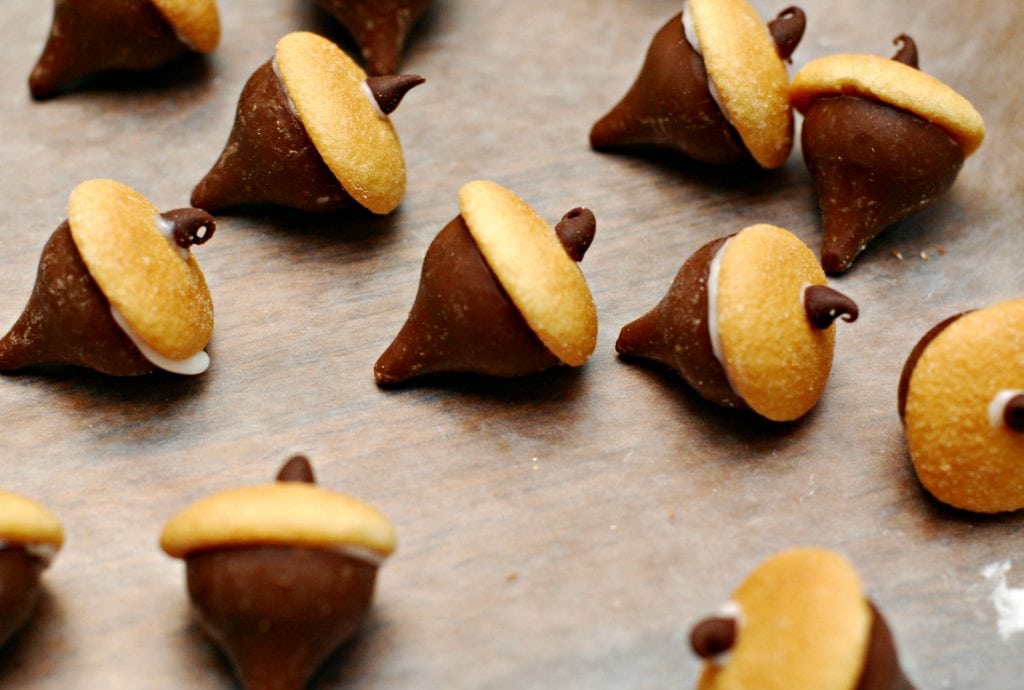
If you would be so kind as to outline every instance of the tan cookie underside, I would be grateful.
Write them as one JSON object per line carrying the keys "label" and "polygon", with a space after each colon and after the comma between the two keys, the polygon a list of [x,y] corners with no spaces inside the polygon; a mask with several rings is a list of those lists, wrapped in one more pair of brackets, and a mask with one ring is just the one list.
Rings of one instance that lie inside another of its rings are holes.
{"label": "tan cookie underside", "polygon": [[743,582],[732,597],[742,611],[736,644],[724,666],[706,664],[698,686],[702,690],[853,690],[860,677],[868,649],[871,615],[858,575],[842,557],[824,550],[804,548],[784,551],[767,560]]}
{"label": "tan cookie underside", "polygon": [[153,0],[153,4],[164,16],[179,35],[195,50],[202,53],[210,53],[217,47],[220,37],[220,24],[217,6],[215,0]]}
{"label": "tan cookie underside", "polygon": [[730,240],[721,261],[718,285],[718,327],[725,367],[730,384],[754,411],[774,421],[793,420],[805,414],[818,400],[829,376],[834,350],[834,325],[823,331],[813,328],[807,318],[802,298],[805,285],[826,285],[826,278],[814,254],[792,233],[771,225],[756,225],[745,229]]}
{"label": "tan cookie underside", "polygon": [[965,156],[971,155],[981,144],[985,136],[984,124],[981,116],[968,100],[934,77],[897,61],[873,55],[842,54],[820,58],[805,65],[795,76],[790,88],[790,97],[793,105],[801,112],[805,112],[815,98],[826,95],[839,94],[858,95],[875,99],[910,112],[942,128],[961,145]]}
{"label": "tan cookie underside", "polygon": [[487,263],[527,322],[546,347],[564,363],[573,366],[583,365],[596,346],[597,326],[596,307],[585,279],[577,264],[569,257],[554,231],[526,202],[504,187],[489,181],[472,181],[463,186],[459,194],[460,212]]}
{"label": "tan cookie underside", "polygon": [[746,0],[688,0],[701,50],[709,77],[717,89],[721,106],[727,118],[736,129],[754,158],[763,168],[772,169],[780,167],[785,161],[792,147],[793,131],[793,117],[789,101],[788,78],[785,65],[778,56],[775,44],[765,24]]}
{"label": "tan cookie underside", "polygon": [[306,131],[322,158],[347,192],[359,203],[374,213],[387,214],[398,206],[405,192],[406,172],[400,141],[390,120],[377,114],[362,86],[367,78],[365,72],[331,41],[311,33],[295,31],[278,41],[275,56],[275,66]]}
{"label": "tan cookie underside", "polygon": [[90,273],[109,302],[119,310],[133,330],[145,343],[164,356],[178,360],[187,358],[201,351],[209,343],[213,328],[213,304],[204,277],[193,256],[183,261],[176,249],[156,225],[159,212],[150,202],[132,188],[112,180],[97,179],[83,182],[72,191],[69,201],[68,217],[72,238]]}
{"label": "tan cookie underside", "polygon": [[192,552],[214,548],[259,544],[323,547],[355,546],[369,549],[383,556],[389,555],[396,547],[396,535],[388,519],[375,509],[350,497],[309,484],[294,482],[280,482],[272,484],[231,489],[200,499],[166,523],[161,538],[161,547],[171,556],[184,557]]}
{"label": "tan cookie underside", "polygon": [[939,333],[922,354],[910,378],[905,415],[906,434],[911,458],[920,481],[940,501],[966,510],[989,513],[1024,509],[1024,433],[1013,431],[1004,426],[993,428],[988,421],[988,405],[1000,390],[1024,390],[1024,299],[1017,299],[965,314]]}
{"label": "tan cookie underside", "polygon": [[13,544],[46,544],[59,548],[63,543],[63,531],[60,521],[51,511],[37,501],[5,490],[0,489],[0,540]]}

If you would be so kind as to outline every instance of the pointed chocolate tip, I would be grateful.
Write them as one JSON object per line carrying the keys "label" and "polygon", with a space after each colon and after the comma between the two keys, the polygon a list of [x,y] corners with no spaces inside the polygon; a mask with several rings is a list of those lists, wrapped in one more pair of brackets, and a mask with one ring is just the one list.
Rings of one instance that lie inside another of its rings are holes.
{"label": "pointed chocolate tip", "polygon": [[813,285],[806,288],[804,292],[804,308],[810,322],[817,329],[824,330],[831,326],[836,319],[842,317],[845,322],[855,322],[859,315],[859,310],[855,302],[845,295],[829,287],[821,285]]}
{"label": "pointed chocolate tip", "polygon": [[802,39],[806,26],[806,16],[802,9],[794,5],[781,11],[773,21],[769,22],[768,27],[776,47],[777,53],[780,59],[788,61]]}
{"label": "pointed chocolate tip", "polygon": [[721,617],[710,617],[701,621],[691,630],[690,643],[693,650],[702,659],[711,660],[731,650],[735,643],[737,634],[737,627],[735,618]]}
{"label": "pointed chocolate tip", "polygon": [[919,61],[916,43],[908,34],[901,34],[893,39],[893,44],[897,46],[897,52],[892,59],[896,61],[917,69],[919,68]]}
{"label": "pointed chocolate tip", "polygon": [[407,93],[413,88],[425,82],[425,78],[418,75],[387,75],[383,76],[371,76],[366,79],[366,83],[378,105],[381,111],[386,115],[390,114],[395,111]]}
{"label": "pointed chocolate tip", "polygon": [[592,242],[596,231],[596,219],[593,213],[587,208],[577,207],[566,213],[554,229],[567,253],[575,262],[581,261]]}
{"label": "pointed chocolate tip", "polygon": [[1003,413],[1003,420],[1006,426],[1015,431],[1024,432],[1024,392],[1010,399],[1007,403]]}
{"label": "pointed chocolate tip", "polygon": [[162,213],[159,217],[169,224],[168,230],[176,244],[184,250],[194,245],[202,245],[212,237],[216,230],[216,221],[208,212],[198,208],[183,208]]}
{"label": "pointed chocolate tip", "polygon": [[276,478],[278,482],[299,482],[315,484],[315,476],[309,460],[305,456],[297,455],[288,460],[282,467]]}

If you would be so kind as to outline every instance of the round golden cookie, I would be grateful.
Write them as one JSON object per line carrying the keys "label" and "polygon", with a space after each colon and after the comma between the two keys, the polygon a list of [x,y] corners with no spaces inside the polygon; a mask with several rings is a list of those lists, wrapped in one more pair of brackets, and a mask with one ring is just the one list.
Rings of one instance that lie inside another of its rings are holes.
{"label": "round golden cookie", "polygon": [[793,116],[789,101],[788,78],[785,65],[777,53],[775,44],[768,29],[752,6],[745,0],[687,0],[709,79],[717,91],[721,108],[729,121],[736,129],[754,159],[764,168],[773,169],[782,166],[791,151],[793,138]]}
{"label": "round golden cookie", "polygon": [[989,406],[1000,391],[1024,391],[1024,299],[1015,299],[965,314],[944,328],[924,349],[910,375],[907,393],[904,422],[910,456],[919,480],[938,500],[961,509],[985,513],[1024,509],[1024,433],[990,420]]}
{"label": "round golden cookie", "polygon": [[287,35],[278,42],[273,63],[310,139],[328,167],[349,195],[366,208],[377,214],[388,214],[398,206],[405,192],[406,172],[400,141],[390,120],[379,113],[365,87],[366,73],[331,41],[312,33],[296,32]]}
{"label": "round golden cookie", "polygon": [[528,324],[547,348],[565,364],[576,367],[586,362],[596,346],[597,326],[596,308],[587,283],[577,264],[569,257],[554,231],[527,203],[509,190],[493,182],[477,180],[466,184],[459,191],[460,213],[485,260]]}
{"label": "round golden cookie", "polygon": [[839,555],[821,549],[801,548],[781,552],[760,565],[736,590],[731,600],[739,608],[737,638],[726,663],[706,663],[698,685],[699,690],[851,690],[857,687],[868,649],[872,615],[858,576],[850,564]]}
{"label": "round golden cookie", "polygon": [[193,552],[216,548],[256,544],[322,548],[351,547],[365,549],[381,557],[389,555],[396,548],[396,535],[389,520],[375,509],[348,496],[309,484],[297,482],[278,482],[271,484],[231,489],[200,499],[171,519],[164,528],[160,543],[164,551],[174,557],[184,557]]}
{"label": "round golden cookie", "polygon": [[0,540],[6,544],[45,545],[60,549],[63,543],[63,530],[59,519],[42,504],[32,499],[4,490],[0,489]]}
{"label": "round golden cookie", "polygon": [[804,308],[803,293],[808,285],[826,285],[826,278],[815,256],[808,247],[789,231],[774,226],[761,224],[748,227],[730,239],[723,248],[717,285],[717,322],[723,365],[731,386],[755,412],[775,421],[789,421],[804,415],[819,399],[830,373],[834,349],[835,325],[822,330],[811,326]]}
{"label": "round golden cookie", "polygon": [[159,211],[144,197],[132,188],[112,180],[96,179],[81,183],[71,192],[68,208],[68,220],[72,238],[90,274],[112,306],[116,307],[137,337],[160,354],[175,360],[185,359],[203,350],[212,336],[213,324],[212,300],[202,272],[192,255],[183,260],[176,245],[157,228]]}
{"label": "round golden cookie", "polygon": [[211,53],[217,46],[220,39],[220,23],[216,0],[153,0],[153,4],[168,21],[182,40],[195,50],[202,53]]}
{"label": "round golden cookie", "polygon": [[846,94],[868,97],[907,111],[943,129],[963,148],[965,157],[971,155],[981,144],[985,136],[985,127],[981,116],[969,101],[945,84],[932,76],[895,60],[873,55],[842,54],[819,58],[807,64],[794,76],[790,89],[790,101],[801,113],[806,112],[813,100],[819,96]]}

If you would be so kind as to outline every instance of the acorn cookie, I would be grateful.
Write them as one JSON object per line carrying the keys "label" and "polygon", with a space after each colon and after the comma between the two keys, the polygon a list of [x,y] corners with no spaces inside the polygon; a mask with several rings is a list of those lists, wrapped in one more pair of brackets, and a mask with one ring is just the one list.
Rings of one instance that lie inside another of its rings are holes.
{"label": "acorn cookie", "polygon": [[554,231],[529,205],[512,192],[490,181],[474,181],[462,186],[459,195],[460,214],[441,230],[426,252],[415,302],[403,329],[375,364],[374,373],[378,385],[393,384],[418,376],[446,372],[468,372],[508,378],[536,373],[558,364],[581,366],[595,348],[597,329],[596,309],[588,285],[577,265],[593,239],[597,223],[589,210],[578,208],[567,213]]}
{"label": "acorn cookie", "polygon": [[350,497],[316,486],[311,467],[304,457],[296,456],[283,465],[275,483],[227,490],[199,500],[166,523],[160,545],[169,556],[185,559],[188,591],[202,626],[228,657],[246,690],[301,690],[333,651],[358,632],[370,608],[378,566],[395,550],[396,537],[390,522],[378,511]]}
{"label": "acorn cookie", "polygon": [[110,71],[146,71],[170,63],[191,52],[210,53],[217,47],[220,37],[220,23],[215,0],[56,0],[52,25],[46,46],[29,78],[30,92],[35,99],[48,98],[86,77]]}
{"label": "acorn cookie", "polygon": [[199,209],[180,209],[161,214],[147,199],[126,185],[110,180],[98,179],[81,183],[70,195],[67,220],[54,231],[42,252],[35,287],[20,318],[0,342],[0,372],[50,364],[83,366],[114,376],[133,376],[160,370],[195,376],[209,367],[209,356],[203,351],[211,337],[214,323],[212,302],[204,277],[189,248],[207,241],[215,233],[215,219]]}
{"label": "acorn cookie", "polygon": [[763,563],[744,581],[719,613],[698,623],[691,632],[691,647],[706,662],[696,688],[702,690],[914,690],[900,667],[892,635],[882,615],[864,593],[858,575],[844,558],[825,550],[806,548],[783,551]]}
{"label": "acorn cookie", "polygon": [[34,608],[38,596],[40,575],[63,544],[63,529],[57,517],[41,504],[31,499],[0,489],[0,646],[4,645],[29,618]]}
{"label": "acorn cookie", "polygon": [[396,75],[369,78],[337,45],[313,33],[295,32],[279,40],[273,58],[257,69],[244,87],[239,100],[234,126],[220,159],[192,193],[191,204],[211,211],[228,207],[275,204],[312,212],[333,212],[350,206],[361,206],[376,214],[388,214],[398,206],[405,192],[406,172],[400,140],[388,116],[411,88],[425,81],[421,77]]}
{"label": "acorn cookie", "polygon": [[834,319],[857,320],[858,306],[849,298],[826,286],[826,279],[812,252],[792,232],[770,225],[753,225],[736,234],[707,243],[684,263],[665,297],[650,312],[622,328],[615,348],[621,355],[653,360],[676,370],[704,399],[729,408],[748,408],[773,421],[789,421],[801,417],[816,404],[829,377],[834,351]]}
{"label": "acorn cookie", "polygon": [[913,349],[903,369],[899,385],[898,408],[906,434],[910,457],[921,484],[938,500],[961,509],[983,513],[992,513],[1024,509],[1024,299],[1016,299],[948,318],[930,330]]}
{"label": "acorn cookie", "polygon": [[395,73],[402,56],[407,38],[417,21],[430,5],[430,0],[318,0],[319,4],[341,24],[357,43],[369,75],[386,75]]}
{"label": "acorn cookie", "polygon": [[872,239],[890,225],[930,205],[952,186],[965,160],[980,146],[985,135],[983,119],[970,103],[950,87],[917,69],[917,48],[905,34],[895,40],[901,47],[893,60],[871,55],[835,55],[811,61],[797,73],[791,86],[791,102],[804,116],[801,138],[803,154],[817,190],[824,226],[822,263],[827,274],[843,274]]}
{"label": "acorn cookie", "polygon": [[791,152],[793,136],[793,117],[788,95],[788,75],[784,64],[799,43],[805,27],[805,14],[796,6],[786,9],[766,27],[747,0],[686,0],[682,15],[676,15],[655,35],[638,78],[621,102],[593,126],[590,137],[592,147],[599,152],[644,144],[671,149],[702,163],[729,165],[754,161],[765,169],[779,168]]}

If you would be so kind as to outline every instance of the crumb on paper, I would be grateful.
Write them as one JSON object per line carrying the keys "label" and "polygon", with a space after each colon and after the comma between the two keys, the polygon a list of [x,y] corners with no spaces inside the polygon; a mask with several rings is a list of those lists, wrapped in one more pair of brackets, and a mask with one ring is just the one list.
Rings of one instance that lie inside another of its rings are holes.
{"label": "crumb on paper", "polygon": [[923,261],[927,261],[929,260],[929,256],[926,251],[921,251],[920,253],[920,257]]}
{"label": "crumb on paper", "polygon": [[897,250],[892,250],[891,255],[900,261],[901,261],[905,260],[901,252]]}
{"label": "crumb on paper", "polygon": [[945,247],[939,245],[936,249],[937,253],[941,256],[945,255],[946,251]]}
{"label": "crumb on paper", "polygon": [[990,582],[995,582],[995,588],[990,598],[998,617],[997,623],[999,632],[1003,640],[1008,640],[1012,634],[1024,632],[1024,588],[1010,588],[1007,583],[1007,574],[1012,565],[1010,560],[992,562],[983,568],[981,574]]}
{"label": "crumb on paper", "polygon": [[516,573],[511,573],[507,575],[506,580],[508,582],[515,582],[519,579],[519,575]]}

